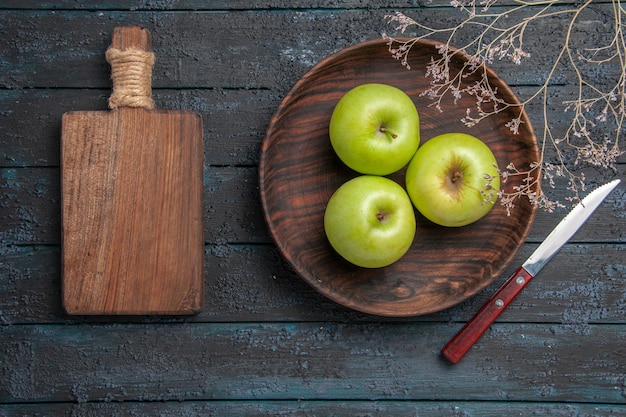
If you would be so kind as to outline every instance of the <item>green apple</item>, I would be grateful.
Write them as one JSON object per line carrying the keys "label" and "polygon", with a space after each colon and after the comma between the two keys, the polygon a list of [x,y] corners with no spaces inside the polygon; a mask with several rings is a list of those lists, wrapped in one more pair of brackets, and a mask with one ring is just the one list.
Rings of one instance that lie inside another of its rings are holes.
{"label": "green apple", "polygon": [[400,259],[412,245],[416,230],[416,221],[413,206],[404,188],[389,178],[378,176],[362,175],[348,181],[338,188],[328,202],[324,216],[324,226],[329,242],[336,252],[350,262],[360,267],[377,268],[389,265]]}
{"label": "green apple", "polygon": [[480,219],[492,209],[497,199],[500,183],[496,159],[490,148],[477,137],[461,133],[447,133],[428,140],[421,146],[409,164],[406,173],[406,183],[407,191],[417,210],[434,223],[445,226],[454,227],[467,225]]}
{"label": "green apple", "polygon": [[358,85],[343,95],[334,108],[329,125],[329,134],[332,146],[337,155],[348,167],[362,174],[387,175],[400,170],[411,160],[420,143],[419,116],[413,100],[403,91],[390,85],[374,83]]}

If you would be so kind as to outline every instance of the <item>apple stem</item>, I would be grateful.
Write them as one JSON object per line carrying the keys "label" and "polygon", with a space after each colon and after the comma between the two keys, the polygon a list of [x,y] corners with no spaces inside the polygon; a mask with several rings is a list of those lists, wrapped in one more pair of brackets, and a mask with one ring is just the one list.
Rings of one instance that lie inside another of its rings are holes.
{"label": "apple stem", "polygon": [[390,131],[390,130],[383,126],[382,125],[379,129],[380,132],[385,133],[389,133],[392,139],[396,139],[397,138],[397,134],[394,133]]}
{"label": "apple stem", "polygon": [[379,211],[376,213],[376,217],[378,221],[383,222],[385,219],[385,213]]}
{"label": "apple stem", "polygon": [[460,171],[455,171],[453,175],[452,176],[451,181],[454,183],[462,179],[463,177],[463,173]]}

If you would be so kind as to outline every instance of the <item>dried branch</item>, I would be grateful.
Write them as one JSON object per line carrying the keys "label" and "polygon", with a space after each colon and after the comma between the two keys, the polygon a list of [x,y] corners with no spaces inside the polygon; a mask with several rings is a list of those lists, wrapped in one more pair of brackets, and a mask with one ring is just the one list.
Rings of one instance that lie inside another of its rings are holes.
{"label": "dried branch", "polygon": [[[459,10],[463,17],[459,23],[448,27],[436,28],[426,25],[398,12],[384,18],[401,34],[410,29],[416,32],[406,41],[383,34],[388,43],[390,54],[408,69],[411,49],[419,40],[427,38],[443,38],[444,42],[425,70],[431,85],[422,94],[430,98],[433,106],[441,111],[442,99],[451,96],[456,101],[466,94],[475,98],[475,107],[466,109],[466,114],[461,121],[468,126],[473,126],[482,120],[506,109],[515,109],[517,116],[505,124],[513,133],[518,134],[524,109],[533,101],[541,101],[543,108],[543,132],[540,136],[541,160],[532,164],[529,170],[521,171],[511,164],[500,172],[503,181],[512,176],[522,177],[521,186],[516,187],[513,193],[500,193],[500,201],[510,212],[517,198],[525,196],[534,204],[550,212],[565,205],[557,201],[551,201],[542,190],[536,191],[538,179],[542,177],[544,185],[554,188],[558,177],[564,178],[571,195],[566,200],[578,202],[580,192],[585,191],[585,175],[574,171],[584,165],[616,171],[617,158],[624,153],[620,148],[619,137],[623,132],[626,106],[626,42],[624,30],[626,12],[620,0],[612,0],[613,24],[609,26],[610,38],[606,45],[580,49],[574,45],[572,36],[581,15],[591,4],[593,0],[588,0],[576,5],[567,5],[559,0],[515,1],[514,5],[493,11],[499,0],[451,0],[451,5]],[[531,56],[524,46],[524,38],[528,28],[542,19],[567,18],[562,45],[557,47],[556,56],[544,81],[529,97],[519,103],[508,103],[499,96],[497,90],[490,85],[485,65],[492,65],[501,60],[508,60],[518,65]],[[564,111],[572,116],[566,131],[558,135],[549,123],[548,110],[548,87],[553,84],[564,66],[571,67],[576,75],[577,94],[574,100],[564,102]],[[586,75],[585,70],[588,65],[600,66],[617,65],[620,72],[607,90],[596,84]],[[449,64],[456,54],[462,54],[466,63],[460,71],[451,73]],[[458,45],[461,31],[469,31],[476,34],[467,42]],[[544,159],[547,145],[556,151],[556,163]],[[479,75],[479,82],[467,86],[463,81],[470,74]],[[573,163],[569,162],[568,154],[574,152]]]}

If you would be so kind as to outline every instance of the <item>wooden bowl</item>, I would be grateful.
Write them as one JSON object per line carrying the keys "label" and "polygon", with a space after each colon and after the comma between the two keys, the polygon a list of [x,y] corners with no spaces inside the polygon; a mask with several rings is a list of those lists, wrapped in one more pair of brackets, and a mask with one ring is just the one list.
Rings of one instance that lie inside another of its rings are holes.
{"label": "wooden bowl", "polygon": [[[509,217],[505,208],[498,204],[478,222],[459,228],[446,228],[431,223],[417,212],[417,230],[413,246],[402,259],[388,267],[376,269],[361,268],[348,263],[333,250],[325,236],[323,218],[327,201],[340,185],[359,174],[346,167],[334,153],[329,140],[328,125],[334,107],[342,95],[357,85],[374,82],[390,84],[402,89],[413,99],[419,111],[422,143],[439,134],[457,131],[480,137],[492,149],[502,170],[511,162],[522,169],[539,160],[537,141],[526,113],[518,134],[513,134],[504,124],[517,115],[517,110],[504,111],[468,129],[461,121],[468,107],[475,108],[474,100],[466,97],[455,104],[452,100],[443,102],[444,112],[429,106],[430,100],[419,95],[430,85],[424,71],[432,56],[437,58],[436,41],[422,41],[411,49],[409,71],[391,57],[385,41],[381,39],[364,42],[347,48],[322,60],[302,77],[284,98],[273,116],[262,144],[259,170],[260,192],[265,218],[277,247],[298,274],[317,291],[335,302],[356,310],[375,315],[399,317],[423,315],[451,307],[474,295],[498,277],[512,260],[523,243],[534,219],[536,208],[525,197],[518,200]],[[496,86],[499,96],[510,102],[518,102],[511,89],[488,68],[491,85]],[[389,176],[404,186],[404,170]],[[461,57],[449,63],[454,69],[464,65]],[[510,192],[517,183],[510,179],[503,188]],[[477,79],[469,77],[465,82],[472,83]]]}

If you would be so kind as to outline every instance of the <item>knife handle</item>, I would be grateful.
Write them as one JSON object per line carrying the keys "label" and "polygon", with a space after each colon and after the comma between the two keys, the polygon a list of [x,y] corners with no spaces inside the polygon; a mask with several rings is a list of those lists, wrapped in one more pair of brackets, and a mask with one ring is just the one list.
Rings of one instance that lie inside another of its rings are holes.
{"label": "knife handle", "polygon": [[458,363],[461,359],[484,333],[489,327],[530,281],[534,277],[521,266],[474,316],[446,345],[441,351],[442,355],[448,360],[454,364]]}

